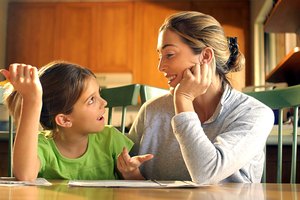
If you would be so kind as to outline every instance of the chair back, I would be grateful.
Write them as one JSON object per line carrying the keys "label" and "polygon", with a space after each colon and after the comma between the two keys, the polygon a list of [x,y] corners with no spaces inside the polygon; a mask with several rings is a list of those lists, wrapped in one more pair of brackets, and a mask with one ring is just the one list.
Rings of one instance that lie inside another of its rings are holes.
{"label": "chair back", "polygon": [[[293,122],[292,145],[291,173],[290,182],[295,184],[296,180],[296,174],[297,152],[297,142],[298,120],[299,120],[298,111],[300,103],[300,85],[295,85],[297,86],[292,86],[284,88],[277,89],[265,91],[251,92],[245,93],[257,99],[274,110],[278,110],[278,141],[277,145],[278,149],[277,162],[277,178],[276,176],[277,183],[282,183],[282,149],[283,117],[283,110],[287,108],[292,109],[293,113]],[[264,176],[263,178],[266,182],[266,171],[264,171]]]}
{"label": "chair back", "polygon": [[146,101],[155,97],[158,97],[166,94],[169,93],[169,90],[164,89],[152,86],[146,85],[141,85],[140,91],[140,95],[142,104],[146,102]]}
{"label": "chair back", "polygon": [[140,91],[140,85],[138,84],[130,84],[132,85],[120,86],[121,87],[107,88],[101,89],[100,93],[101,97],[107,101],[108,115],[108,123],[110,126],[112,119],[113,108],[120,107],[122,108],[121,125],[120,129],[121,128],[120,132],[125,133],[125,124],[127,107],[131,105],[137,105]]}

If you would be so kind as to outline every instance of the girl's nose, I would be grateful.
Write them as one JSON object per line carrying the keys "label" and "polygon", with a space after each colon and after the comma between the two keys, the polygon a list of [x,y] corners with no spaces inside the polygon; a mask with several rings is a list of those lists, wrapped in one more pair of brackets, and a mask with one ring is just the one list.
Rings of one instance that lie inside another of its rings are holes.
{"label": "girl's nose", "polygon": [[107,103],[108,102],[101,97],[100,96],[98,100],[100,103],[100,107],[106,107]]}

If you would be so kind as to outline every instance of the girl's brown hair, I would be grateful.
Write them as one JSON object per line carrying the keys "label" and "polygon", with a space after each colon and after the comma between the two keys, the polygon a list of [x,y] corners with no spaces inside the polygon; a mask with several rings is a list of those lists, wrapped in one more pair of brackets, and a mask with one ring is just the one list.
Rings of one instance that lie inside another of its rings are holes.
{"label": "girl's brown hair", "polygon": [[[43,128],[47,130],[52,130],[56,129],[55,116],[60,113],[65,114],[69,114],[72,112],[74,104],[76,103],[80,96],[85,86],[86,80],[90,77],[95,77],[95,75],[88,69],[75,64],[62,61],[55,61],[46,65],[39,70],[39,74],[40,80],[43,90],[43,95],[42,100],[43,104],[40,118],[40,122]],[[20,111],[22,100],[21,96],[18,92],[14,91],[7,97],[6,101],[11,114],[13,115],[17,122],[20,115]]]}

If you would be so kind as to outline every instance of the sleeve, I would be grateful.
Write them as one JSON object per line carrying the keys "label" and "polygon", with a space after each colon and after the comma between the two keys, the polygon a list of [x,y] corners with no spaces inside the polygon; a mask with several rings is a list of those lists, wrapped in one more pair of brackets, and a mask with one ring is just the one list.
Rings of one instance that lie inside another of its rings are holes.
{"label": "sleeve", "polygon": [[144,118],[146,111],[145,113],[146,108],[145,105],[147,104],[143,104],[143,105],[140,109],[137,116],[134,121],[127,136],[129,138],[133,141],[134,145],[130,153],[131,156],[134,156],[139,154],[140,142],[144,132],[144,122],[145,116]]}
{"label": "sleeve", "polygon": [[187,167],[193,181],[200,183],[216,183],[226,178],[243,167],[256,155],[263,150],[266,141],[274,122],[274,116],[272,110],[267,107],[262,107],[255,109],[250,109],[238,116],[236,114],[232,114],[225,119],[230,121],[229,126],[215,138],[213,142],[209,140],[202,128],[201,124],[196,113],[192,112],[187,112],[181,113],[173,117],[172,124],[175,136],[178,141]]}
{"label": "sleeve", "polygon": [[118,156],[122,151],[124,146],[125,147],[126,147],[129,152],[133,146],[133,142],[127,137],[118,130],[115,128],[113,128],[112,131],[113,138],[112,143],[114,155],[115,162],[116,161]]}

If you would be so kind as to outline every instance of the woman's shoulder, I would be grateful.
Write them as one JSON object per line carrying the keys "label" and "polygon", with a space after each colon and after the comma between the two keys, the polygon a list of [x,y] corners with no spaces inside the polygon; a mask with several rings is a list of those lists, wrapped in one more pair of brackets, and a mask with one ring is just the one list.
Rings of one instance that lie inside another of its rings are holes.
{"label": "woman's shoulder", "polygon": [[227,107],[230,107],[231,109],[236,108],[240,111],[243,110],[249,112],[248,114],[253,113],[257,113],[255,114],[262,113],[265,115],[273,115],[273,113],[272,109],[263,103],[253,97],[246,94],[242,92],[238,91],[234,89],[231,89],[230,94],[227,100]]}
{"label": "woman's shoulder", "polygon": [[166,94],[164,95],[150,99],[143,104],[141,108],[142,109],[153,110],[172,109],[174,107],[173,104],[173,96],[170,94]]}

